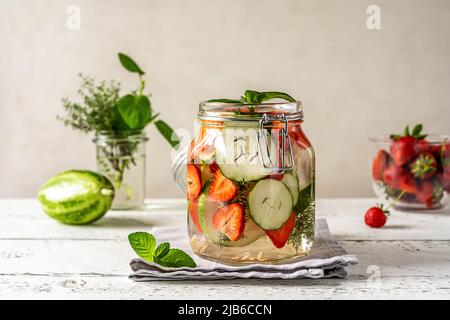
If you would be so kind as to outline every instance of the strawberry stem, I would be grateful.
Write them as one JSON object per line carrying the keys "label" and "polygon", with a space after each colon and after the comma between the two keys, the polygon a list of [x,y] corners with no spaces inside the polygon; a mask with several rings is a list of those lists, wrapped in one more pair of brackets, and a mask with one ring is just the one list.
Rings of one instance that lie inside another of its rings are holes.
{"label": "strawberry stem", "polygon": [[400,194],[394,199],[384,211],[388,213],[391,208],[403,197],[406,192],[405,190],[402,190]]}

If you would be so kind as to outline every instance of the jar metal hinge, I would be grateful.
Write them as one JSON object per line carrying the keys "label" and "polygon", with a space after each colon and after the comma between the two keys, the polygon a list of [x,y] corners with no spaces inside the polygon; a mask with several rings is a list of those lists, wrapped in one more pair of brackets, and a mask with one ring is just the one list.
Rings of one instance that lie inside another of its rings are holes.
{"label": "jar metal hinge", "polygon": [[[293,169],[294,165],[293,160],[293,156],[290,138],[288,132],[288,121],[285,114],[273,115],[264,114],[262,118],[259,122],[259,128],[257,137],[259,150],[260,159],[265,169],[269,169],[278,173],[283,173],[284,171]],[[267,129],[265,129],[265,125],[273,121],[278,121],[282,122],[283,126],[280,130],[281,141],[279,141],[281,148],[277,147],[275,151],[278,160],[274,162],[272,156],[271,147],[272,143],[269,144]],[[286,149],[288,149],[287,156],[287,160],[286,157]],[[281,155],[277,153],[281,151]],[[278,162],[278,164],[273,164]]]}

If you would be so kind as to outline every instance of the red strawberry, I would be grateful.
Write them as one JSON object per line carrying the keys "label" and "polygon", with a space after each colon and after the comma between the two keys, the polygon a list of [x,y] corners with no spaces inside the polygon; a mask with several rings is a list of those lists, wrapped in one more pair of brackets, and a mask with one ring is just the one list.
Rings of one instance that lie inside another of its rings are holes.
{"label": "red strawberry", "polygon": [[433,207],[434,199],[434,192],[435,190],[434,185],[431,181],[427,180],[429,181],[424,181],[420,183],[417,191],[416,192],[416,197],[420,202],[425,204],[429,208]]}
{"label": "red strawberry", "polygon": [[197,199],[201,191],[202,186],[201,179],[201,175],[200,171],[195,165],[191,164],[187,164],[187,193],[188,199],[192,201],[193,200]]}
{"label": "red strawberry", "polygon": [[393,142],[391,145],[391,153],[395,163],[400,166],[407,164],[415,158],[417,154],[426,149],[428,149],[428,143],[423,141],[426,137],[426,135],[421,133],[422,129],[422,125],[418,123],[413,130],[411,134],[408,125],[405,129],[403,135],[390,135]]}
{"label": "red strawberry", "polygon": [[402,175],[398,183],[398,189],[402,191],[404,191],[408,193],[414,193],[417,189],[417,184],[413,177],[407,172],[405,172],[404,175]]}
{"label": "red strawberry", "polygon": [[441,160],[441,164],[444,170],[444,174],[445,173],[446,169],[450,176],[450,144],[446,144],[441,151],[440,160]]}
{"label": "red strawberry", "polygon": [[406,164],[412,160],[417,155],[418,151],[418,147],[416,143],[418,141],[412,137],[402,137],[392,143],[391,148],[391,153],[393,158],[396,165],[401,166]]}
{"label": "red strawberry", "polygon": [[292,145],[296,144],[299,148],[303,149],[310,148],[311,144],[304,134],[300,125],[300,122],[292,122],[288,127],[288,132]]}
{"label": "red strawberry", "polygon": [[450,193],[450,166],[444,168],[444,172],[442,173],[438,173],[437,176],[443,188],[446,192]]}
{"label": "red strawberry", "polygon": [[380,206],[373,207],[369,209],[366,213],[364,218],[367,225],[373,228],[379,228],[384,226],[387,220],[387,216],[389,215],[389,211],[384,209],[383,210],[383,205],[378,205]]}
{"label": "red strawberry", "polygon": [[296,218],[295,212],[294,214],[293,212],[287,221],[286,221],[282,227],[276,230],[272,230],[266,231],[267,236],[269,237],[276,248],[283,248],[287,242],[295,226]]}
{"label": "red strawberry", "polygon": [[432,150],[432,146],[427,140],[423,139],[421,140],[417,140],[417,146],[419,153],[431,152]]}
{"label": "red strawberry", "polygon": [[430,145],[429,152],[436,158],[434,159],[440,160],[441,158],[442,151],[443,146],[441,145]]}
{"label": "red strawberry", "polygon": [[219,167],[218,165],[215,161],[213,162],[209,165],[210,172],[211,171],[213,173],[215,173],[218,169],[219,171]]}
{"label": "red strawberry", "polygon": [[192,200],[194,201],[189,201],[188,209],[191,220],[194,224],[198,232],[202,233],[201,225],[200,224],[198,214],[198,205],[196,200]]}
{"label": "red strawberry", "polygon": [[410,166],[411,172],[416,178],[424,180],[431,177],[432,176],[436,173],[437,169],[437,162],[433,155],[430,153],[422,153],[412,162]]}
{"label": "red strawberry", "polygon": [[414,179],[406,170],[401,167],[391,164],[384,170],[383,177],[383,181],[391,187],[409,193],[414,193],[417,189],[417,185]]}
{"label": "red strawberry", "polygon": [[372,175],[374,180],[378,181],[382,181],[383,179],[383,173],[389,164],[390,156],[385,150],[379,150],[376,156],[373,161],[372,166]]}
{"label": "red strawberry", "polygon": [[284,173],[275,173],[270,175],[269,174],[269,178],[274,179],[280,181],[284,178]]}
{"label": "red strawberry", "polygon": [[398,186],[398,179],[399,181],[401,175],[403,175],[403,168],[395,165],[396,164],[391,164],[384,170],[383,175],[383,181],[388,185],[393,188],[397,188]]}
{"label": "red strawberry", "polygon": [[227,206],[221,208],[213,214],[213,226],[220,232],[230,240],[235,241],[239,239],[242,235],[244,231],[245,225],[245,216],[243,207],[240,204],[234,203]]}
{"label": "red strawberry", "polygon": [[232,199],[236,195],[238,188],[234,182],[224,177],[220,170],[217,170],[214,174],[211,184],[209,188],[208,195],[217,201],[226,202]]}

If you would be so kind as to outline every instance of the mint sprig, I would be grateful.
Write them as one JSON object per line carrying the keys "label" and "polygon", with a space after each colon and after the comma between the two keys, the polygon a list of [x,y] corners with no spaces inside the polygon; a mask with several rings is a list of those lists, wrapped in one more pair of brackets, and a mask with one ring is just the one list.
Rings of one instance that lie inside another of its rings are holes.
{"label": "mint sprig", "polygon": [[256,105],[273,99],[280,99],[285,100],[289,102],[294,102],[296,101],[293,97],[286,93],[275,91],[271,91],[261,92],[253,90],[246,90],[244,94],[240,99],[211,99],[206,102],[211,103],[216,103],[214,102],[223,103],[248,104]]}
{"label": "mint sprig", "polygon": [[141,76],[145,75],[145,72],[135,63],[133,59],[132,59],[128,56],[122,53],[120,53],[118,54],[120,62],[124,68],[130,72],[134,73],[138,73]]}
{"label": "mint sprig", "polygon": [[143,232],[137,232],[131,234],[128,236],[129,242],[134,251],[138,254],[138,256],[145,260],[152,262],[153,260],[153,255],[155,250],[156,244],[155,237],[151,234]]}
{"label": "mint sprig", "polygon": [[123,53],[118,54],[121,65],[129,72],[138,74],[139,78],[139,86],[138,90],[121,98],[118,102],[117,109],[123,123],[125,123],[129,130],[140,130],[144,128],[149,124],[153,122],[158,130],[171,146],[175,148],[179,146],[180,140],[171,127],[167,123],[162,120],[154,121],[158,118],[159,114],[153,114],[153,112],[149,96],[144,94],[145,86],[145,81],[143,77],[145,73],[132,58]]}
{"label": "mint sprig", "polygon": [[153,235],[145,232],[137,232],[129,235],[128,238],[131,246],[138,256],[147,261],[156,263],[165,267],[175,268],[186,267],[195,268],[196,264],[192,258],[185,252],[179,249],[171,249],[169,243],[163,243],[156,247],[156,240]]}

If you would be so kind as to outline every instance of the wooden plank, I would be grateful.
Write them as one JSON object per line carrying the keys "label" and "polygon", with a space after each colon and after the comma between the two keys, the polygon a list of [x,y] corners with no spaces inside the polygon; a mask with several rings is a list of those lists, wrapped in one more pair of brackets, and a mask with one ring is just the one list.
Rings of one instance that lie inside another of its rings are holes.
{"label": "wooden plank", "polygon": [[[152,199],[145,210],[139,211],[111,211],[101,220],[93,225],[79,227],[62,225],[48,218],[42,211],[38,202],[34,200],[0,200],[0,239],[122,239],[131,232],[161,226],[172,226],[186,224],[186,216],[185,201],[181,199]],[[450,240],[450,211],[441,211],[434,213],[415,212],[411,213],[393,211],[387,226],[381,229],[371,229],[364,224],[363,218],[365,210],[376,203],[377,199],[319,199],[317,206],[317,217],[327,217],[331,231],[338,239],[351,240]]]}
{"label": "wooden plank", "polygon": [[145,209],[138,211],[110,211],[104,218],[92,225],[80,226],[73,226],[61,224],[45,215],[37,201],[33,200],[21,199],[23,200],[0,200],[0,239],[78,239],[82,240],[97,239],[108,239],[113,240],[126,238],[129,233],[139,230],[148,230],[154,227],[160,227],[186,224],[186,216],[185,201],[178,199],[166,199],[150,200]]}
{"label": "wooden plank", "polygon": [[[130,271],[128,263],[135,255],[126,240],[93,240],[89,241],[75,240],[2,240],[0,248],[0,275],[59,275],[80,274],[84,275],[93,274],[112,276],[127,276]],[[450,274],[450,241],[342,241],[343,246],[351,253],[356,255],[360,261],[359,265],[350,270],[350,274],[366,278],[372,276],[373,272],[379,270],[381,276],[446,276]]]}
{"label": "wooden plank", "polygon": [[181,282],[171,281],[143,283],[136,283],[124,277],[92,276],[0,276],[0,299],[208,299],[213,300],[220,299],[229,300],[252,299],[376,299],[450,299],[450,278],[442,276],[430,277],[385,277],[379,282],[369,282],[365,279],[354,276],[344,280],[340,279],[312,280],[305,279],[284,281],[251,280],[213,281],[204,282],[192,281],[185,281]]}

